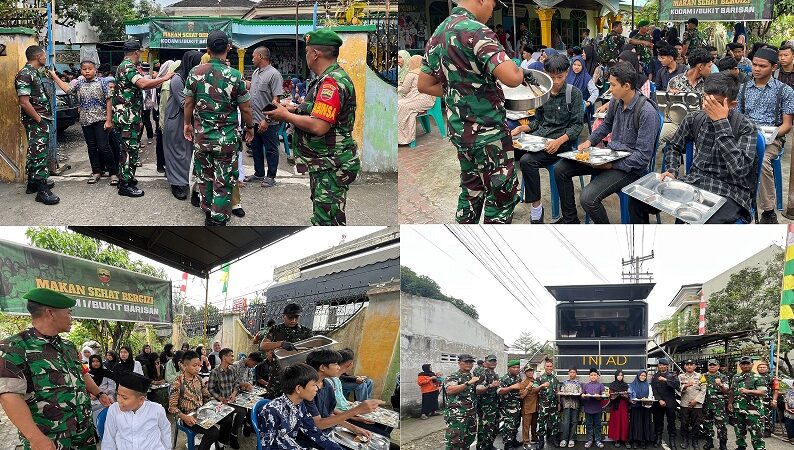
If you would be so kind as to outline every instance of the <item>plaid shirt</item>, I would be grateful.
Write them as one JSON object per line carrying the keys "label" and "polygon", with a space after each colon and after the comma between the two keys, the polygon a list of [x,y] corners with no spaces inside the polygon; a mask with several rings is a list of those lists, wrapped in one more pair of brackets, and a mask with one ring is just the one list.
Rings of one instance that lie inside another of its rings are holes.
{"label": "plaid shirt", "polygon": [[185,377],[184,373],[180,373],[173,382],[170,387],[170,394],[168,400],[168,412],[172,414],[176,414],[180,412],[187,414],[197,410],[201,406],[210,398],[209,392],[198,375],[189,380]]}
{"label": "plaid shirt", "polygon": [[694,124],[697,113],[689,113],[685,118],[669,143],[665,158],[668,172],[676,173],[680,164],[681,158],[685,153],[685,141],[693,141],[697,150],[694,154],[692,166],[690,172],[682,177],[682,181],[713,193],[730,198],[746,210],[743,218],[749,222],[753,187],[757,181],[756,168],[758,164],[756,150],[757,134],[756,127],[746,116],[742,116],[736,133],[732,130],[729,120],[734,114],[741,114],[733,108],[729,113],[729,119],[724,119],[715,122],[707,118],[700,130],[694,130]]}
{"label": "plaid shirt", "polygon": [[567,133],[570,143],[577,139],[583,128],[583,110],[582,106],[583,100],[582,94],[579,89],[574,87],[571,92],[571,98],[570,111],[569,113],[565,92],[566,88],[565,85],[557,95],[550,94],[549,99],[545,104],[536,110],[536,120],[530,124],[530,130],[531,134],[543,137],[556,139]]}
{"label": "plaid shirt", "polygon": [[208,389],[211,395],[217,399],[221,397],[227,398],[231,396],[231,394],[238,391],[239,384],[242,380],[241,374],[237,366],[231,365],[225,370],[219,365],[211,371],[208,384]]}

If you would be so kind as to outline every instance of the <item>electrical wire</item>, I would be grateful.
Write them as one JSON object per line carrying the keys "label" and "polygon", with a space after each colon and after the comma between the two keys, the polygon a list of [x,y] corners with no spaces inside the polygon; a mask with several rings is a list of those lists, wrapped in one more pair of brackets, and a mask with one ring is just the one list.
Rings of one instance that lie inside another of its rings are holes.
{"label": "electrical wire", "polygon": [[609,280],[580,252],[573,246],[573,244],[554,227],[549,227],[554,237],[581,263],[598,278],[607,284]]}

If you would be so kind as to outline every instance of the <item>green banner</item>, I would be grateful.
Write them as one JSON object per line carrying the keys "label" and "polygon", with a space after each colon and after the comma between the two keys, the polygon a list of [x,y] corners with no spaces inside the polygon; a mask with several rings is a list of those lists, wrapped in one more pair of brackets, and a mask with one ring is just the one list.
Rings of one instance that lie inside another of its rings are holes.
{"label": "green banner", "polygon": [[145,323],[172,323],[172,297],[171,282],[119,268],[87,260],[11,242],[0,240],[0,311],[11,314],[27,314],[26,301],[21,297],[29,290],[36,287],[52,289],[74,298],[77,302],[72,314],[73,318],[140,322]]}
{"label": "green banner", "polygon": [[199,19],[195,20],[183,19],[158,19],[151,19],[150,25],[149,48],[195,49],[201,49],[206,48],[208,32],[219,29],[231,36],[231,20],[217,20]]}
{"label": "green banner", "polygon": [[720,21],[727,22],[750,21],[771,21],[773,1],[769,0],[660,0],[659,15],[661,22],[670,21],[686,21],[694,16],[700,21]]}

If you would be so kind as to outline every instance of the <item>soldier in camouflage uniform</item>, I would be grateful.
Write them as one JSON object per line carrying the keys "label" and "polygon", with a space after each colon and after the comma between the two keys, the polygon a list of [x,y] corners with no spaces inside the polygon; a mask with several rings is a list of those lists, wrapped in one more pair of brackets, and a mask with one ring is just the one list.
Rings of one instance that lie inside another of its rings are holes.
{"label": "soldier in camouflage uniform", "polygon": [[622,26],[622,22],[616,21],[611,24],[611,30],[600,43],[598,49],[598,59],[600,63],[610,68],[618,62],[618,57],[622,48],[626,43],[626,38],[622,34],[623,30]]}
{"label": "soldier in camouflage uniform", "polygon": [[139,161],[140,139],[143,128],[142,116],[143,112],[143,95],[142,91],[159,87],[174,76],[174,71],[157,79],[146,78],[143,73],[139,71],[137,66],[142,53],[140,42],[134,39],[125,42],[124,47],[125,58],[118,67],[115,76],[115,85],[112,98],[112,117],[114,129],[120,139],[120,152],[117,172],[119,177],[118,188],[118,195],[133,197],[139,197],[144,195],[144,191],[137,187],[138,181],[135,177],[136,168]]}
{"label": "soldier in camouflage uniform", "polygon": [[560,382],[554,374],[554,364],[550,359],[544,360],[544,373],[537,378],[533,386],[533,390],[539,391],[538,434],[538,449],[544,449],[547,436],[551,439],[552,446],[557,447],[558,445],[557,439],[559,422],[558,412],[559,398],[557,394],[560,388]]}
{"label": "soldier in camouflage uniform", "polygon": [[207,45],[211,58],[208,63],[198,65],[190,71],[185,82],[184,138],[194,143],[194,170],[199,176],[199,190],[202,199],[201,207],[205,214],[205,226],[225,225],[231,218],[233,186],[239,177],[238,164],[238,154],[241,144],[238,129],[238,114],[242,115],[242,122],[245,126],[245,141],[252,142],[254,128],[250,103],[251,96],[241,73],[225,64],[226,55],[232,46],[228,37],[222,30],[214,30],[208,34]]}
{"label": "soldier in camouflage uniform", "polygon": [[[298,304],[290,303],[283,310],[283,323],[270,327],[259,347],[261,351],[268,352],[281,348],[290,351],[295,349],[293,343],[310,338],[313,334],[311,329],[300,324],[299,321],[302,309]],[[277,360],[274,356],[271,368],[269,391],[275,398],[281,395],[281,368]]]}
{"label": "soldier in camouflage uniform", "polygon": [[506,115],[503,92],[497,80],[508,86],[517,86],[524,81],[535,83],[532,73],[518,68],[505,52],[496,34],[484,24],[492,15],[494,3],[474,0],[461,0],[448,17],[438,27],[427,44],[418,84],[420,92],[444,98],[448,110],[447,115],[451,142],[456,147],[460,165],[461,191],[458,200],[456,219],[458,223],[478,223],[484,210],[484,223],[510,223],[519,198],[512,154],[512,140],[506,126]]}
{"label": "soldier in camouflage uniform", "polygon": [[635,46],[638,58],[646,74],[650,73],[650,64],[652,59],[653,51],[652,36],[649,31],[649,20],[642,20],[637,24],[638,32],[633,38],[629,38],[628,42]]}
{"label": "soldier in camouflage uniform", "polygon": [[729,411],[734,414],[736,422],[735,429],[737,450],[747,450],[746,437],[749,428],[753,450],[764,450],[763,427],[761,415],[763,410],[763,399],[766,395],[766,386],[763,378],[752,371],[752,357],[745,356],[740,359],[741,373],[735,374],[731,381],[728,402]]}
{"label": "soldier in camouflage uniform", "polygon": [[475,386],[479,381],[479,377],[473,376],[471,372],[475,359],[470,355],[462,354],[458,356],[459,370],[446,377],[443,386],[446,398],[446,408],[443,413],[447,427],[445,438],[445,450],[468,450],[475,439],[477,426],[476,407],[476,395]]}
{"label": "soldier in camouflage uniform", "polygon": [[0,403],[13,424],[18,430],[25,449],[53,449],[96,450],[95,429],[92,418],[90,393],[97,396],[105,407],[113,403],[110,397],[103,393],[88,374],[83,373],[80,354],[74,344],[58,335],[71,329],[71,309],[75,304],[75,300],[51,290],[38,288],[29,291],[22,297],[28,300],[27,308],[31,315],[32,327],[0,341]]}
{"label": "soldier in camouflage uniform", "polygon": [[762,415],[763,423],[763,437],[770,437],[774,427],[773,413],[776,408],[776,400],[774,406],[772,403],[774,391],[773,382],[774,378],[770,372],[768,363],[765,361],[761,361],[757,366],[758,373],[764,380],[765,385],[767,389],[766,395],[763,399],[763,411]]}
{"label": "soldier in camouflage uniform", "polygon": [[686,24],[686,29],[683,34],[681,41],[683,44],[682,56],[688,56],[689,52],[697,48],[705,48],[706,46],[705,40],[697,29],[698,23],[698,18],[690,18]]}
{"label": "soldier in camouflage uniform", "polygon": [[708,361],[708,372],[704,375],[707,383],[707,388],[704,409],[704,418],[703,423],[706,439],[705,450],[709,450],[714,447],[713,443],[714,429],[716,427],[719,444],[719,450],[727,450],[727,418],[725,412],[726,402],[725,395],[728,391],[730,382],[727,376],[719,371],[719,364],[717,360],[713,359]]}
{"label": "soldier in camouflage uniform", "polygon": [[43,68],[46,62],[46,54],[41,46],[30,46],[25,51],[27,62],[17,74],[15,80],[15,86],[21,110],[21,120],[26,132],[28,147],[25,166],[27,177],[26,194],[37,192],[36,201],[49,205],[57,204],[60,199],[49,190],[54,183],[48,180],[49,174],[47,166],[47,159],[50,131],[53,119],[51,101],[43,84]]}
{"label": "soldier in camouflage uniform", "polygon": [[499,433],[501,434],[505,450],[521,446],[521,444],[516,438],[521,420],[522,404],[520,395],[520,391],[523,385],[520,376],[520,361],[516,359],[508,361],[508,373],[503,376],[500,380],[500,387],[497,392],[500,397],[500,420]]}
{"label": "soldier in camouflage uniform", "polygon": [[496,390],[499,386],[499,378],[494,370],[497,359],[495,355],[488,355],[484,363],[485,367],[474,369],[473,374],[480,379],[476,386],[478,419],[477,438],[477,450],[491,450],[496,436],[499,423],[499,397]]}
{"label": "soldier in camouflage uniform", "polygon": [[345,209],[347,192],[360,170],[360,161],[357,152],[357,146],[352,136],[356,106],[356,95],[352,80],[337,61],[343,41],[336,33],[326,28],[305,34],[307,66],[315,73],[320,75],[309,82],[304,103],[288,109],[280,105],[273,111],[264,113],[275,120],[289,122],[295,125],[297,147],[295,153],[298,173],[309,172],[311,197],[313,208],[311,223],[315,225],[346,225]]}

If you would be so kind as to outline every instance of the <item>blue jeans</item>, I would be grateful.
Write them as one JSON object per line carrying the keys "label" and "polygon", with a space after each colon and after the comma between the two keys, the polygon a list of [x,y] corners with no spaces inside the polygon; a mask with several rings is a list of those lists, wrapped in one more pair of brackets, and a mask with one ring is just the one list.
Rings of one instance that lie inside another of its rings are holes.
{"label": "blue jeans", "polygon": [[372,388],[372,379],[367,378],[364,382],[360,384],[353,382],[342,382],[343,390],[343,395],[347,396],[349,392],[354,392],[355,400],[360,401],[366,400],[371,398]]}
{"label": "blue jeans", "polygon": [[[268,176],[266,177],[275,178],[277,171],[279,159],[278,138],[278,132],[280,125],[277,121],[269,124],[267,130],[263,133],[256,132],[251,145],[254,162],[255,175],[259,177]],[[267,173],[264,167],[265,159],[267,163]]]}
{"label": "blue jeans", "polygon": [[593,442],[593,441],[597,443],[602,441],[601,430],[602,426],[601,417],[601,412],[593,414],[586,413],[586,417],[585,421],[586,425],[586,432],[587,440]]}
{"label": "blue jeans", "polygon": [[565,441],[571,440],[575,438],[576,432],[576,427],[578,419],[578,409],[568,408],[564,408],[562,412],[561,433],[561,439]]}

